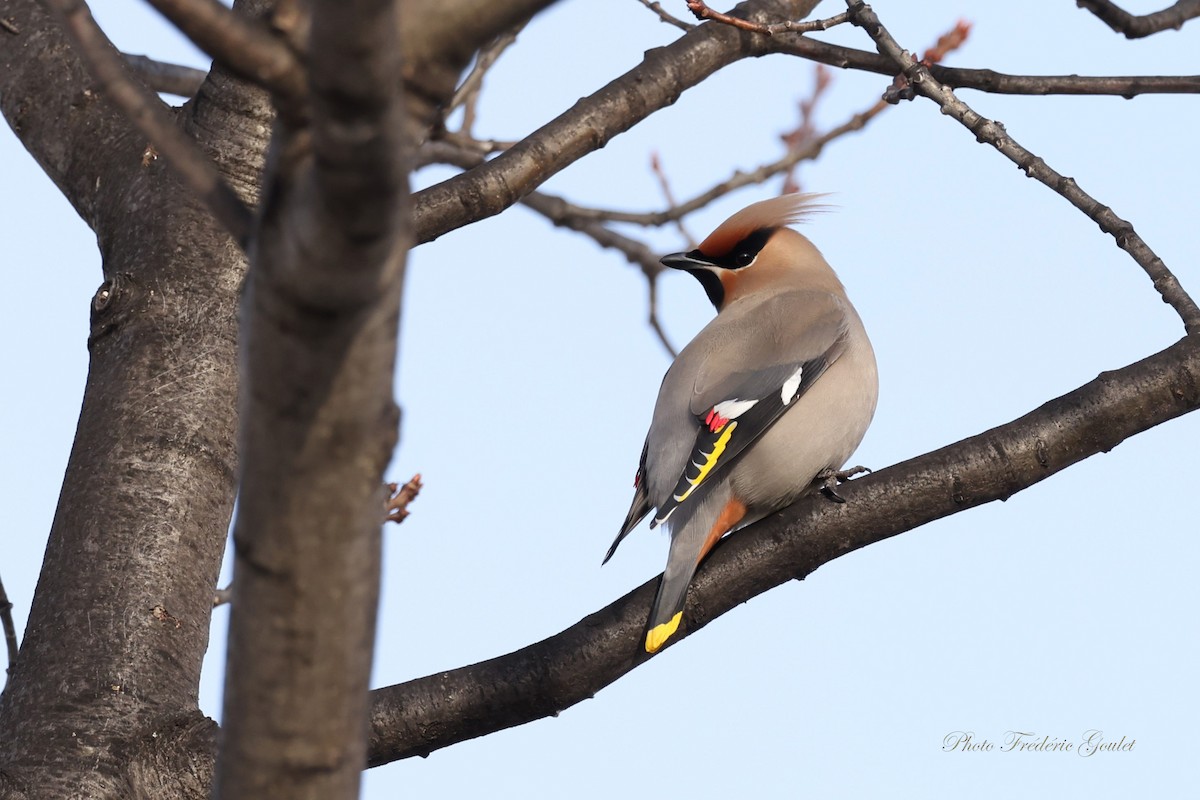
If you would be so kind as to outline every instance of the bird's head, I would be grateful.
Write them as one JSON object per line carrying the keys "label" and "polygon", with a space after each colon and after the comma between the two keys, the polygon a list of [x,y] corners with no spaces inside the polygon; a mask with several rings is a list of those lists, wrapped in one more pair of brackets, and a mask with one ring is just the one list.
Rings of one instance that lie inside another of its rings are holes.
{"label": "bird's head", "polygon": [[736,213],[720,225],[693,251],[666,255],[660,260],[665,266],[686,271],[695,276],[718,311],[739,297],[756,292],[800,287],[844,292],[841,283],[819,252],[807,238],[786,227],[825,207],[815,203],[822,195],[790,194],[755,203]]}

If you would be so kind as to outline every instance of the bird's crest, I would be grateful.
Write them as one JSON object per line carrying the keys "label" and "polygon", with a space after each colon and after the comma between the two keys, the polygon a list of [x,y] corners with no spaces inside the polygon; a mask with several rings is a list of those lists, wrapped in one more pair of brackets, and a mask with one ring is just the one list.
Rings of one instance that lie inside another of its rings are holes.
{"label": "bird's crest", "polygon": [[794,193],[772,198],[752,204],[739,211],[719,225],[699,246],[701,253],[711,258],[718,258],[730,252],[737,244],[756,231],[793,225],[813,213],[826,210],[829,206],[815,202],[828,195],[810,193],[806,194]]}

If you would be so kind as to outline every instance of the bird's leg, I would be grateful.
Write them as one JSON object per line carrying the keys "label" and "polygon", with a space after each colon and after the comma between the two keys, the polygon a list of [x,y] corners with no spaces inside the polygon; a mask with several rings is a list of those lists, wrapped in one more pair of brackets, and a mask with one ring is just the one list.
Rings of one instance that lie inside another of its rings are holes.
{"label": "bird's leg", "polygon": [[846,482],[857,475],[872,472],[868,467],[857,466],[844,470],[837,470],[828,468],[819,473],[814,480],[820,483],[820,492],[834,502],[842,503],[846,502],[844,497],[837,493],[836,489],[839,484]]}

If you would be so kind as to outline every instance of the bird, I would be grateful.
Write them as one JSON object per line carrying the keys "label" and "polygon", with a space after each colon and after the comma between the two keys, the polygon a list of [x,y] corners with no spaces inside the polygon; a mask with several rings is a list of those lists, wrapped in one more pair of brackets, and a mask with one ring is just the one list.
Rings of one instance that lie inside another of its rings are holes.
{"label": "bird", "polygon": [[653,510],[652,528],[664,525],[670,533],[669,553],[646,629],[644,649],[656,654],[679,628],[689,585],[700,563],[724,535],[757,521],[819,487],[839,502],[835,486],[864,468],[840,471],[862,440],[874,414],[878,395],[877,364],[868,335],[838,276],[810,240],[790,227],[824,207],[817,203],[822,195],[790,194],[753,203],[721,223],[695,250],[663,256],[662,265],[687,272],[698,280],[718,314],[681,350],[663,378],[635,478],[633,500],[626,518],[602,563],[610,561],[620,542]]}

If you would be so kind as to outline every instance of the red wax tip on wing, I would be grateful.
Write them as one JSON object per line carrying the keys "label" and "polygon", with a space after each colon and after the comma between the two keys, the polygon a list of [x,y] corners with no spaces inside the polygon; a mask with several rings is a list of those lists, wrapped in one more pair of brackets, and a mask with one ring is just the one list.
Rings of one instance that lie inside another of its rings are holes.
{"label": "red wax tip on wing", "polygon": [[706,424],[709,428],[711,432],[715,433],[719,431],[727,424],[728,418],[721,416],[714,408],[709,411],[705,419]]}

